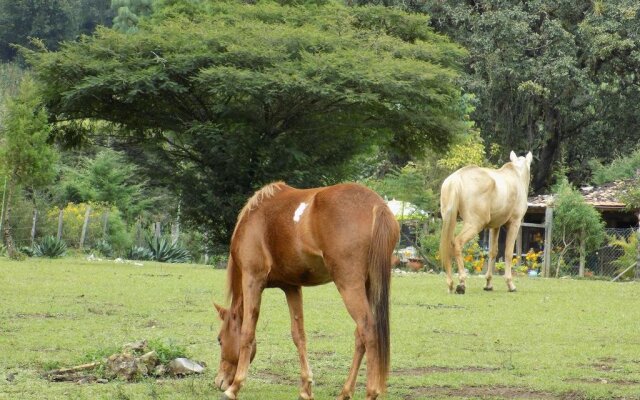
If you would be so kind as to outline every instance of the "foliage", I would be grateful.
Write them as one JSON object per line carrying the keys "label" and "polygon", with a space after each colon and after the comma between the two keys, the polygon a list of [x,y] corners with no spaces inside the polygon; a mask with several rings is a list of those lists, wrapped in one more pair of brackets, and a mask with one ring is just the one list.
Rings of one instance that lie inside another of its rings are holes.
{"label": "foliage", "polygon": [[582,195],[568,181],[565,177],[559,177],[559,181],[554,191],[553,206],[554,210],[553,227],[553,243],[562,243],[559,248],[553,251],[559,252],[557,260],[557,270],[558,272],[568,251],[575,251],[582,243],[586,251],[590,251],[599,248],[605,238],[604,223],[601,216],[594,207],[586,203]]}
{"label": "foliage", "polygon": [[45,236],[40,242],[35,244],[33,250],[33,255],[36,257],[44,257],[55,258],[63,256],[66,252],[67,248],[66,244],[64,241],[53,236]]}
{"label": "foliage", "polygon": [[[63,215],[63,224],[62,237],[66,239],[72,246],[78,247],[86,214],[88,208],[90,208],[89,220],[86,237],[87,243],[84,245],[90,245],[90,243],[96,243],[101,240],[107,241],[117,254],[121,254],[131,245],[131,237],[118,209],[112,206],[99,203],[69,203],[62,209]],[[53,207],[47,212],[44,230],[51,232],[57,231],[58,221],[60,209]],[[105,232],[105,216],[109,217],[106,219],[107,228]]]}
{"label": "foliage", "polygon": [[104,239],[100,239],[102,240],[99,240],[92,246],[92,250],[96,251],[98,254],[104,257],[108,257],[109,258],[114,256],[114,252],[113,248],[110,243],[106,240]]}
{"label": "foliage", "polygon": [[126,258],[130,260],[153,260],[153,253],[148,249],[144,247],[134,245],[130,247],[126,254]]}
{"label": "foliage", "polygon": [[0,0],[0,60],[9,61],[13,59],[17,51],[11,46],[15,44],[26,45],[30,38],[40,38],[49,49],[57,49],[62,41],[75,39],[79,34],[92,32],[97,25],[110,26],[111,12],[108,5],[110,0]]}
{"label": "foliage", "polygon": [[0,173],[6,177],[6,202],[7,206],[4,213],[3,230],[2,234],[7,247],[9,257],[15,259],[17,255],[12,235],[11,218],[11,208],[16,190],[21,187],[29,188],[33,191],[50,183],[55,175],[55,167],[58,157],[56,150],[47,144],[50,131],[45,110],[37,93],[34,81],[26,76],[20,83],[19,91],[15,98],[8,100],[6,104],[6,115],[0,128]]}
{"label": "foliage", "polygon": [[[440,1],[360,0],[356,4],[386,4],[429,14],[431,24],[440,32],[448,35],[468,49],[470,55],[466,60],[466,76],[462,81],[464,90],[476,95],[476,109],[471,114],[487,144],[499,144],[503,158],[512,150],[532,150],[537,161],[532,166],[532,188],[537,192],[550,186],[562,151],[567,153],[566,161],[572,181],[585,182],[590,178],[586,160],[596,157],[606,162],[615,156],[607,143],[615,139],[617,150],[625,153],[637,143],[640,117],[634,110],[640,99],[639,75],[636,68],[640,43],[640,26],[637,22],[639,4],[633,0],[596,1],[575,3],[568,1],[540,0],[521,2],[489,2],[444,0]],[[498,153],[494,163],[502,163]]]}
{"label": "foliage", "polygon": [[149,349],[155,351],[161,364],[166,364],[176,358],[187,357],[187,351],[185,346],[179,345],[172,340],[163,341],[158,339],[152,339],[148,341],[148,345]]}
{"label": "foliage", "polygon": [[590,166],[592,170],[592,180],[594,184],[598,185],[619,180],[623,180],[637,177],[638,171],[640,171],[640,148],[638,148],[631,153],[625,156],[618,156],[609,165],[604,165],[595,159],[590,161]]}
{"label": "foliage", "polygon": [[83,203],[91,202],[112,205],[124,214],[124,219],[130,222],[139,217],[154,206],[158,198],[151,195],[147,181],[141,177],[141,171],[126,159],[123,153],[106,148],[101,150],[93,157],[83,157],[74,165],[63,168],[63,176],[58,186],[58,190],[63,193],[58,194],[58,200],[64,204],[68,202]]}
{"label": "foliage", "polygon": [[89,118],[113,123],[116,136],[138,147],[139,160],[155,180],[171,186],[181,193],[185,222],[204,223],[211,241],[227,244],[239,209],[253,191],[270,181],[279,180],[305,187],[334,183],[352,177],[352,161],[362,154],[369,154],[374,144],[404,154],[420,154],[428,146],[443,147],[456,135],[465,131],[463,99],[455,81],[465,51],[428,27],[426,17],[382,7],[350,8],[335,3],[319,6],[282,6],[268,0],[249,5],[242,2],[194,2],[176,1],[157,11],[148,23],[141,23],[135,36],[101,28],[93,37],[65,44],[59,52],[24,51],[41,82],[54,121],[65,118],[56,125],[58,137],[84,137],[86,126],[78,122]]}
{"label": "foliage", "polygon": [[[621,256],[611,263],[618,268],[615,275],[617,275],[628,269],[632,265],[637,263],[638,241],[638,236],[634,233],[627,238],[614,236],[610,238],[609,243],[610,246],[617,246],[624,252]],[[635,269],[632,268],[623,275],[622,279],[633,279],[635,276]]]}
{"label": "foliage", "polygon": [[152,256],[151,259],[155,261],[171,263],[183,263],[188,262],[191,258],[189,252],[176,242],[177,243],[171,243],[166,237],[147,237],[147,244]]}
{"label": "foliage", "polygon": [[113,20],[113,28],[124,33],[134,33],[138,31],[138,24],[140,16],[151,14],[153,1],[151,0],[111,0],[111,8],[115,11],[116,15]]}

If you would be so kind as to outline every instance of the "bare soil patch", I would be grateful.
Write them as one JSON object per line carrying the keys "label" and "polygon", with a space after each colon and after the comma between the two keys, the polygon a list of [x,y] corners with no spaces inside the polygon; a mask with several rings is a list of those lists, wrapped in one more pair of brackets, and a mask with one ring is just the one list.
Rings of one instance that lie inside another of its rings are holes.
{"label": "bare soil patch", "polygon": [[422,367],[402,369],[398,369],[391,372],[394,374],[408,376],[418,376],[433,373],[465,372],[482,372],[489,373],[494,372],[501,369],[496,367],[465,366],[459,367],[431,366],[430,366]]}
{"label": "bare soil patch", "polygon": [[475,386],[471,387],[458,388],[442,387],[431,387],[415,388],[413,394],[405,397],[405,400],[412,400],[427,399],[434,396],[445,397],[479,398],[482,399],[503,399],[568,400],[584,400],[587,398],[581,393],[572,391],[561,394],[557,394],[543,391],[539,391],[518,387],[494,386]]}

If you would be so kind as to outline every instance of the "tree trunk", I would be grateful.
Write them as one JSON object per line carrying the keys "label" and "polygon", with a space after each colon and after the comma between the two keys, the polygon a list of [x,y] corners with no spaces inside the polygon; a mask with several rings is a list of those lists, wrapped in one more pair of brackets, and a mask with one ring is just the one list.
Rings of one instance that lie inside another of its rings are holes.
{"label": "tree trunk", "polygon": [[4,239],[7,249],[7,253],[8,257],[12,259],[17,259],[18,253],[13,240],[11,228],[9,221],[12,208],[12,199],[15,186],[14,182],[13,177],[10,177],[8,182],[7,191],[6,201],[7,205],[5,211],[3,225],[3,233]]}
{"label": "tree trunk", "polygon": [[535,173],[533,177],[532,184],[533,191],[536,193],[549,186],[555,162],[558,157],[561,132],[560,132],[558,111],[551,107],[546,107],[545,112],[545,130],[550,135],[546,141],[539,155],[539,160],[534,165]]}

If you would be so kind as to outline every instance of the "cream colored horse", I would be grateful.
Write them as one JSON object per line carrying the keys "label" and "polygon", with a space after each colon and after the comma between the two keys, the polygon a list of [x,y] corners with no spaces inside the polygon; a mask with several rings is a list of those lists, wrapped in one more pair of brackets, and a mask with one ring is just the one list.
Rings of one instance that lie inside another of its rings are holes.
{"label": "cream colored horse", "polygon": [[[490,228],[490,248],[485,290],[493,290],[491,282],[493,269],[498,251],[497,245],[500,226],[506,225],[507,230],[504,259],[505,263],[505,279],[510,292],[514,292],[516,288],[512,281],[511,264],[516,237],[527,208],[527,201],[532,155],[530,151],[525,157],[518,157],[512,150],[509,162],[499,169],[483,168],[475,166],[463,167],[446,178],[441,187],[441,210],[443,223],[440,247],[441,261],[446,272],[449,292],[453,294],[453,280],[451,274],[451,257],[455,257],[458,267],[460,284],[456,287],[456,293],[464,294],[466,274],[462,254],[463,246],[485,228]],[[454,237],[454,232],[458,214],[463,221],[463,227],[460,233]]]}

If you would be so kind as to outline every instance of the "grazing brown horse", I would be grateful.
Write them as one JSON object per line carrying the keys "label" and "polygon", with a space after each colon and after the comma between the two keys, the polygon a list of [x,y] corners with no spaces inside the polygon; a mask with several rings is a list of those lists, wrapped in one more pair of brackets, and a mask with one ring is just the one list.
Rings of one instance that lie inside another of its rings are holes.
{"label": "grazing brown horse", "polygon": [[307,356],[303,317],[301,286],[311,286],[334,282],[351,316],[356,323],[354,356],[350,372],[338,399],[352,399],[358,371],[364,354],[367,358],[367,399],[376,399],[385,389],[390,360],[389,327],[389,291],[392,254],[399,237],[399,226],[388,206],[375,192],[356,184],[341,184],[329,187],[299,190],[278,182],[266,186],[254,194],[240,213],[231,241],[227,281],[228,295],[232,302],[228,309],[216,305],[222,324],[218,339],[221,349],[221,360],[215,383],[224,392],[223,399],[236,399],[247,376],[248,368],[256,352],[255,332],[263,289],[276,286],[285,292],[291,319],[291,334],[298,351],[301,368],[300,399],[312,399],[312,375]]}
{"label": "grazing brown horse", "polygon": [[[511,263],[515,240],[527,208],[527,201],[532,155],[530,151],[525,157],[518,157],[512,150],[509,162],[499,169],[482,168],[475,166],[468,166],[458,170],[445,179],[442,185],[440,202],[443,223],[440,247],[440,255],[443,266],[447,274],[448,292],[453,293],[453,280],[451,276],[451,263],[452,251],[458,265],[460,283],[456,288],[456,293],[464,294],[466,275],[462,255],[462,247],[485,227],[490,229],[489,257],[485,290],[493,290],[491,282],[493,269],[498,251],[497,244],[500,226],[506,225],[507,231],[505,246],[505,279],[510,292],[517,290],[512,282]],[[461,232],[454,238],[456,219],[459,214],[464,224]]]}

